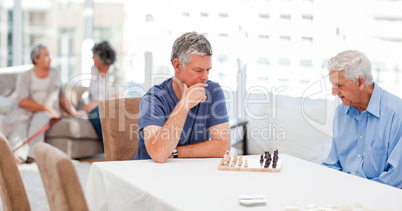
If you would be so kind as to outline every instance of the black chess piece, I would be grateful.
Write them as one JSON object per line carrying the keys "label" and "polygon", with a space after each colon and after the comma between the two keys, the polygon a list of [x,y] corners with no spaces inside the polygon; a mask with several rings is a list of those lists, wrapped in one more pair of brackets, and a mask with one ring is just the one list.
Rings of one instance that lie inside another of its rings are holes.
{"label": "black chess piece", "polygon": [[262,165],[264,161],[263,155],[261,155],[260,161],[260,165]]}

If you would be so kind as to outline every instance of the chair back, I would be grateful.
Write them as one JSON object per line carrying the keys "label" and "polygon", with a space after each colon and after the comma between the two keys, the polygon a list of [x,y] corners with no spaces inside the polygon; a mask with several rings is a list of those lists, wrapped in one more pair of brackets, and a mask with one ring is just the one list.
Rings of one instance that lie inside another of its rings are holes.
{"label": "chair back", "polygon": [[83,191],[73,164],[66,154],[58,149],[46,143],[39,143],[34,146],[34,153],[35,161],[39,168],[42,180],[51,210],[57,211],[61,210],[62,211],[75,210],[79,211],[83,210],[87,211],[88,208]]}
{"label": "chair back", "polygon": [[138,146],[138,134],[139,110],[139,105],[141,98],[121,98],[109,100],[101,101],[99,105],[99,109],[105,152],[105,161],[133,160],[137,152]]}
{"label": "chair back", "polygon": [[15,161],[14,157],[7,140],[0,132],[0,194],[2,201],[4,211],[14,210],[18,211],[27,210],[31,210],[28,199],[21,176]]}

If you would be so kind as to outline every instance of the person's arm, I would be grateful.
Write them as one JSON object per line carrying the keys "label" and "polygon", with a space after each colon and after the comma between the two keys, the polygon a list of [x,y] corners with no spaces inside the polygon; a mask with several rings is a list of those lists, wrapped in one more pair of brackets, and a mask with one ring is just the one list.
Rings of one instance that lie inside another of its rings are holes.
{"label": "person's arm", "polygon": [[60,104],[66,112],[72,116],[77,117],[81,115],[73,106],[68,100],[66,97],[61,97],[63,98],[60,98],[59,102]]}
{"label": "person's arm", "polygon": [[[179,158],[197,158],[218,157],[222,157],[226,150],[230,150],[230,130],[229,123],[225,122],[214,126],[209,128],[211,139],[204,142],[190,145],[182,146],[177,147]],[[151,157],[157,162],[164,162],[168,158],[170,158],[175,147],[176,147],[181,134],[181,130],[177,130],[176,134],[170,135],[169,130],[163,129],[163,127],[155,126],[156,125],[151,125],[144,128],[144,138],[146,143],[150,144],[151,146],[146,144],[147,150]],[[155,140],[159,136],[165,136],[168,138],[172,136],[173,140],[162,140],[165,141],[169,141],[174,144],[170,145],[164,144],[157,145],[157,143],[147,142],[147,140],[151,139]],[[167,157],[163,160],[155,160],[151,154],[150,150],[156,147],[160,147],[159,152],[161,151],[165,152],[164,157]],[[184,125],[185,118],[184,121],[180,124]],[[178,138],[177,140],[174,138]]]}
{"label": "person's arm", "polygon": [[386,163],[386,171],[382,172],[379,176],[372,179],[372,180],[393,186],[398,188],[402,188],[402,161],[402,117],[397,117],[393,120],[390,134],[389,149],[387,162]]}
{"label": "person's arm", "polygon": [[21,99],[18,104],[19,106],[27,110],[35,112],[42,111],[46,111],[50,113],[53,118],[59,117],[56,111],[51,107],[46,106],[41,104],[39,104],[33,100],[26,98],[23,99]]}
{"label": "person's arm", "polygon": [[226,150],[230,150],[230,144],[231,146],[230,137],[230,130],[229,123],[225,122],[211,127],[209,128],[211,139],[207,141],[195,144],[183,146],[177,146],[178,154],[179,158],[197,158],[218,157],[222,157],[226,151]]}
{"label": "person's arm", "polygon": [[322,165],[341,171],[342,169],[342,168],[340,164],[336,148],[335,142],[333,139],[331,150],[327,158],[322,164]]}
{"label": "person's arm", "polygon": [[208,85],[203,83],[198,83],[187,89],[187,85],[183,84],[182,98],[173,110],[165,123],[162,127],[152,125],[144,127],[144,140],[147,151],[150,156],[154,161],[162,163],[166,161],[167,158],[169,158],[176,147],[180,138],[185,121],[189,110],[198,104],[198,103],[206,101],[205,88]]}
{"label": "person's arm", "polygon": [[89,114],[94,109],[99,105],[99,101],[93,101],[89,103],[85,105],[84,104],[83,110],[87,113]]}

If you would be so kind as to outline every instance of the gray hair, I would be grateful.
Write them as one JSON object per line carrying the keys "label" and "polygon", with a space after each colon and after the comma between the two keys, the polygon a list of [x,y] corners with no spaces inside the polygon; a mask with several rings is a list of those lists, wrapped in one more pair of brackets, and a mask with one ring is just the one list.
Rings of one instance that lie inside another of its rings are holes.
{"label": "gray hair", "polygon": [[106,65],[112,65],[116,60],[116,55],[115,51],[112,47],[108,41],[102,41],[102,42],[95,44],[93,48],[92,49],[93,54],[97,55],[100,60],[101,61]]}
{"label": "gray hair", "polygon": [[33,64],[36,65],[35,60],[34,62],[34,58],[40,59],[39,58],[41,53],[41,49],[47,49],[47,47],[46,46],[42,44],[37,44],[39,45],[34,46],[31,51],[31,55],[30,53],[31,59]]}
{"label": "gray hair", "polygon": [[367,87],[373,84],[373,79],[371,71],[371,64],[369,60],[364,53],[357,51],[349,50],[338,53],[335,57],[330,58],[327,68],[330,72],[332,70],[339,71],[344,70],[344,77],[348,80],[352,80],[350,81],[356,82],[361,75],[365,81],[365,86]]}
{"label": "gray hair", "polygon": [[196,54],[196,55],[205,56],[212,56],[212,49],[211,45],[205,36],[197,33],[195,32],[189,32],[182,35],[178,38],[175,41],[172,48],[171,58],[171,62],[173,65],[173,60],[177,58],[184,67],[186,67],[189,62],[191,62],[191,55]]}

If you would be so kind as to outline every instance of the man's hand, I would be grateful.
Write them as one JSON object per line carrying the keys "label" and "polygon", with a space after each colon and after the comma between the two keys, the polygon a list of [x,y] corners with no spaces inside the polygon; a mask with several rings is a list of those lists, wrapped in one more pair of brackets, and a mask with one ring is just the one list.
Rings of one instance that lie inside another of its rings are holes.
{"label": "man's hand", "polygon": [[181,98],[185,104],[184,104],[188,110],[189,110],[200,103],[205,102],[205,101],[207,97],[205,91],[205,87],[207,87],[209,85],[205,83],[199,83],[195,84],[189,88],[188,87],[185,83],[183,83],[182,98]]}

